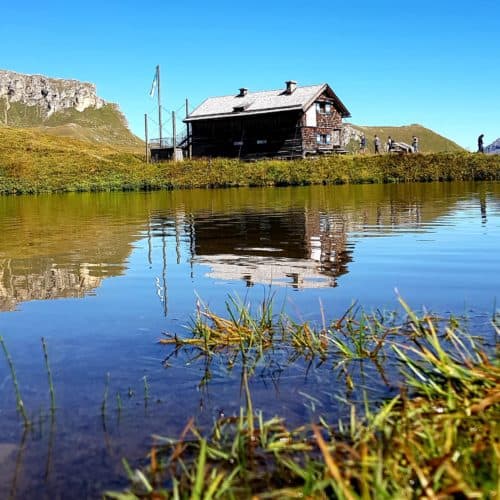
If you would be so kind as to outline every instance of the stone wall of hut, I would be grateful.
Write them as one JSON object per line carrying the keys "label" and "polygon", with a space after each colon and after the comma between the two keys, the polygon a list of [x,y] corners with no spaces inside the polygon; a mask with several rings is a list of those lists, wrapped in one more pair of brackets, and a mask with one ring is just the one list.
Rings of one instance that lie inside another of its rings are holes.
{"label": "stone wall of hut", "polygon": [[[316,127],[306,125],[306,114],[302,118],[302,140],[304,152],[316,152],[319,150],[326,150],[341,146],[341,140],[340,131],[342,127],[342,117],[335,107],[333,101],[325,96],[321,96],[311,105],[316,107],[317,102],[331,103],[331,112],[328,114],[322,112],[316,111]],[[318,135],[330,135],[331,140],[330,144],[319,144],[317,139]]]}

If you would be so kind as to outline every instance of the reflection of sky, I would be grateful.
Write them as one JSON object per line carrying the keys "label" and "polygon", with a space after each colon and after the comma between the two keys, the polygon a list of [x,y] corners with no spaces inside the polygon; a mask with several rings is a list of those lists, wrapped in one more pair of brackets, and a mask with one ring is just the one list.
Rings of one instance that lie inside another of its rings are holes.
{"label": "reflection of sky", "polygon": [[[430,308],[443,311],[463,311],[469,308],[492,311],[493,305],[500,292],[500,254],[495,250],[500,239],[500,216],[492,213],[486,226],[481,224],[476,206],[464,207],[450,215],[425,226],[425,231],[403,232],[388,238],[367,238],[360,234],[355,235],[355,252],[348,276],[341,278],[340,282],[343,292],[359,299],[361,303],[375,304],[382,299],[386,302],[390,297],[391,291],[397,288],[400,294],[417,307],[425,304]],[[371,283],[370,287],[363,287],[363,283]]]}

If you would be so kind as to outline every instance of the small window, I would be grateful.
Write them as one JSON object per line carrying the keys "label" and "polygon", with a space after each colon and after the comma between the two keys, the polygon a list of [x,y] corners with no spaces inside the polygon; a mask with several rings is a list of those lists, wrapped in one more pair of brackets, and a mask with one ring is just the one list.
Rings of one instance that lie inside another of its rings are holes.
{"label": "small window", "polygon": [[317,134],[317,144],[323,145],[327,145],[331,144],[331,134]]}
{"label": "small window", "polygon": [[241,146],[243,145],[243,141],[234,141],[233,144],[235,146]]}
{"label": "small window", "polygon": [[234,106],[233,108],[233,112],[243,112],[245,110],[245,106]]}
{"label": "small window", "polygon": [[267,139],[261,139],[259,140],[258,140],[255,142],[259,145],[263,145],[267,144]]}
{"label": "small window", "polygon": [[332,107],[331,103],[325,102],[321,101],[323,102],[318,102],[317,101],[316,106],[317,113],[330,115],[332,112]]}

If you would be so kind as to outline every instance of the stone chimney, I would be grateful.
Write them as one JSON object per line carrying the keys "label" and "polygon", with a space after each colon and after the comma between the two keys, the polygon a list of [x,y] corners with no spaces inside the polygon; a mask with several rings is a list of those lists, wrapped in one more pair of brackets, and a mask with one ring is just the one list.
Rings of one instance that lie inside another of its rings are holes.
{"label": "stone chimney", "polygon": [[239,91],[238,97],[245,97],[247,95],[248,91],[248,89],[246,88],[240,88]]}
{"label": "stone chimney", "polygon": [[286,83],[286,94],[291,94],[295,91],[297,86],[297,82],[292,80],[284,82]]}

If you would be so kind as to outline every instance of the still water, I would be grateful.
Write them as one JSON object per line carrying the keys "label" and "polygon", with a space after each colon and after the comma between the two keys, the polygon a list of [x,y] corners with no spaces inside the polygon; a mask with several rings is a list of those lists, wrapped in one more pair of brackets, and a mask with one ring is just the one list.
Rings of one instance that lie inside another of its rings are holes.
{"label": "still water", "polygon": [[[463,315],[492,344],[488,326],[500,294],[500,183],[437,183],[431,184],[177,191],[173,192],[78,194],[23,197],[0,197],[0,331],[14,363],[25,407],[35,426],[23,433],[7,361],[0,351],[0,498],[97,498],[102,490],[126,485],[120,459],[125,456],[134,464],[146,453],[152,434],[177,436],[190,416],[206,427],[222,412],[227,415],[237,411],[242,401],[239,367],[229,370],[226,360],[214,358],[210,365],[182,353],[171,357],[169,349],[156,343],[165,332],[186,335],[199,300],[223,316],[229,295],[254,304],[273,293],[276,306],[300,321],[320,322],[322,309],[328,320],[341,315],[355,300],[367,310],[396,310],[398,293],[417,311],[425,307],[436,313]],[[280,413],[293,425],[319,414],[336,419],[343,410],[339,398],[354,401],[361,395],[349,389],[332,363],[321,365],[289,360],[285,350],[276,350],[256,371],[251,381],[254,406],[269,415]],[[382,379],[373,367],[359,364],[351,368],[358,387],[370,389],[371,398],[382,400],[397,392],[397,366]],[[51,419],[49,388],[40,338],[46,338],[54,381],[57,411]]]}

